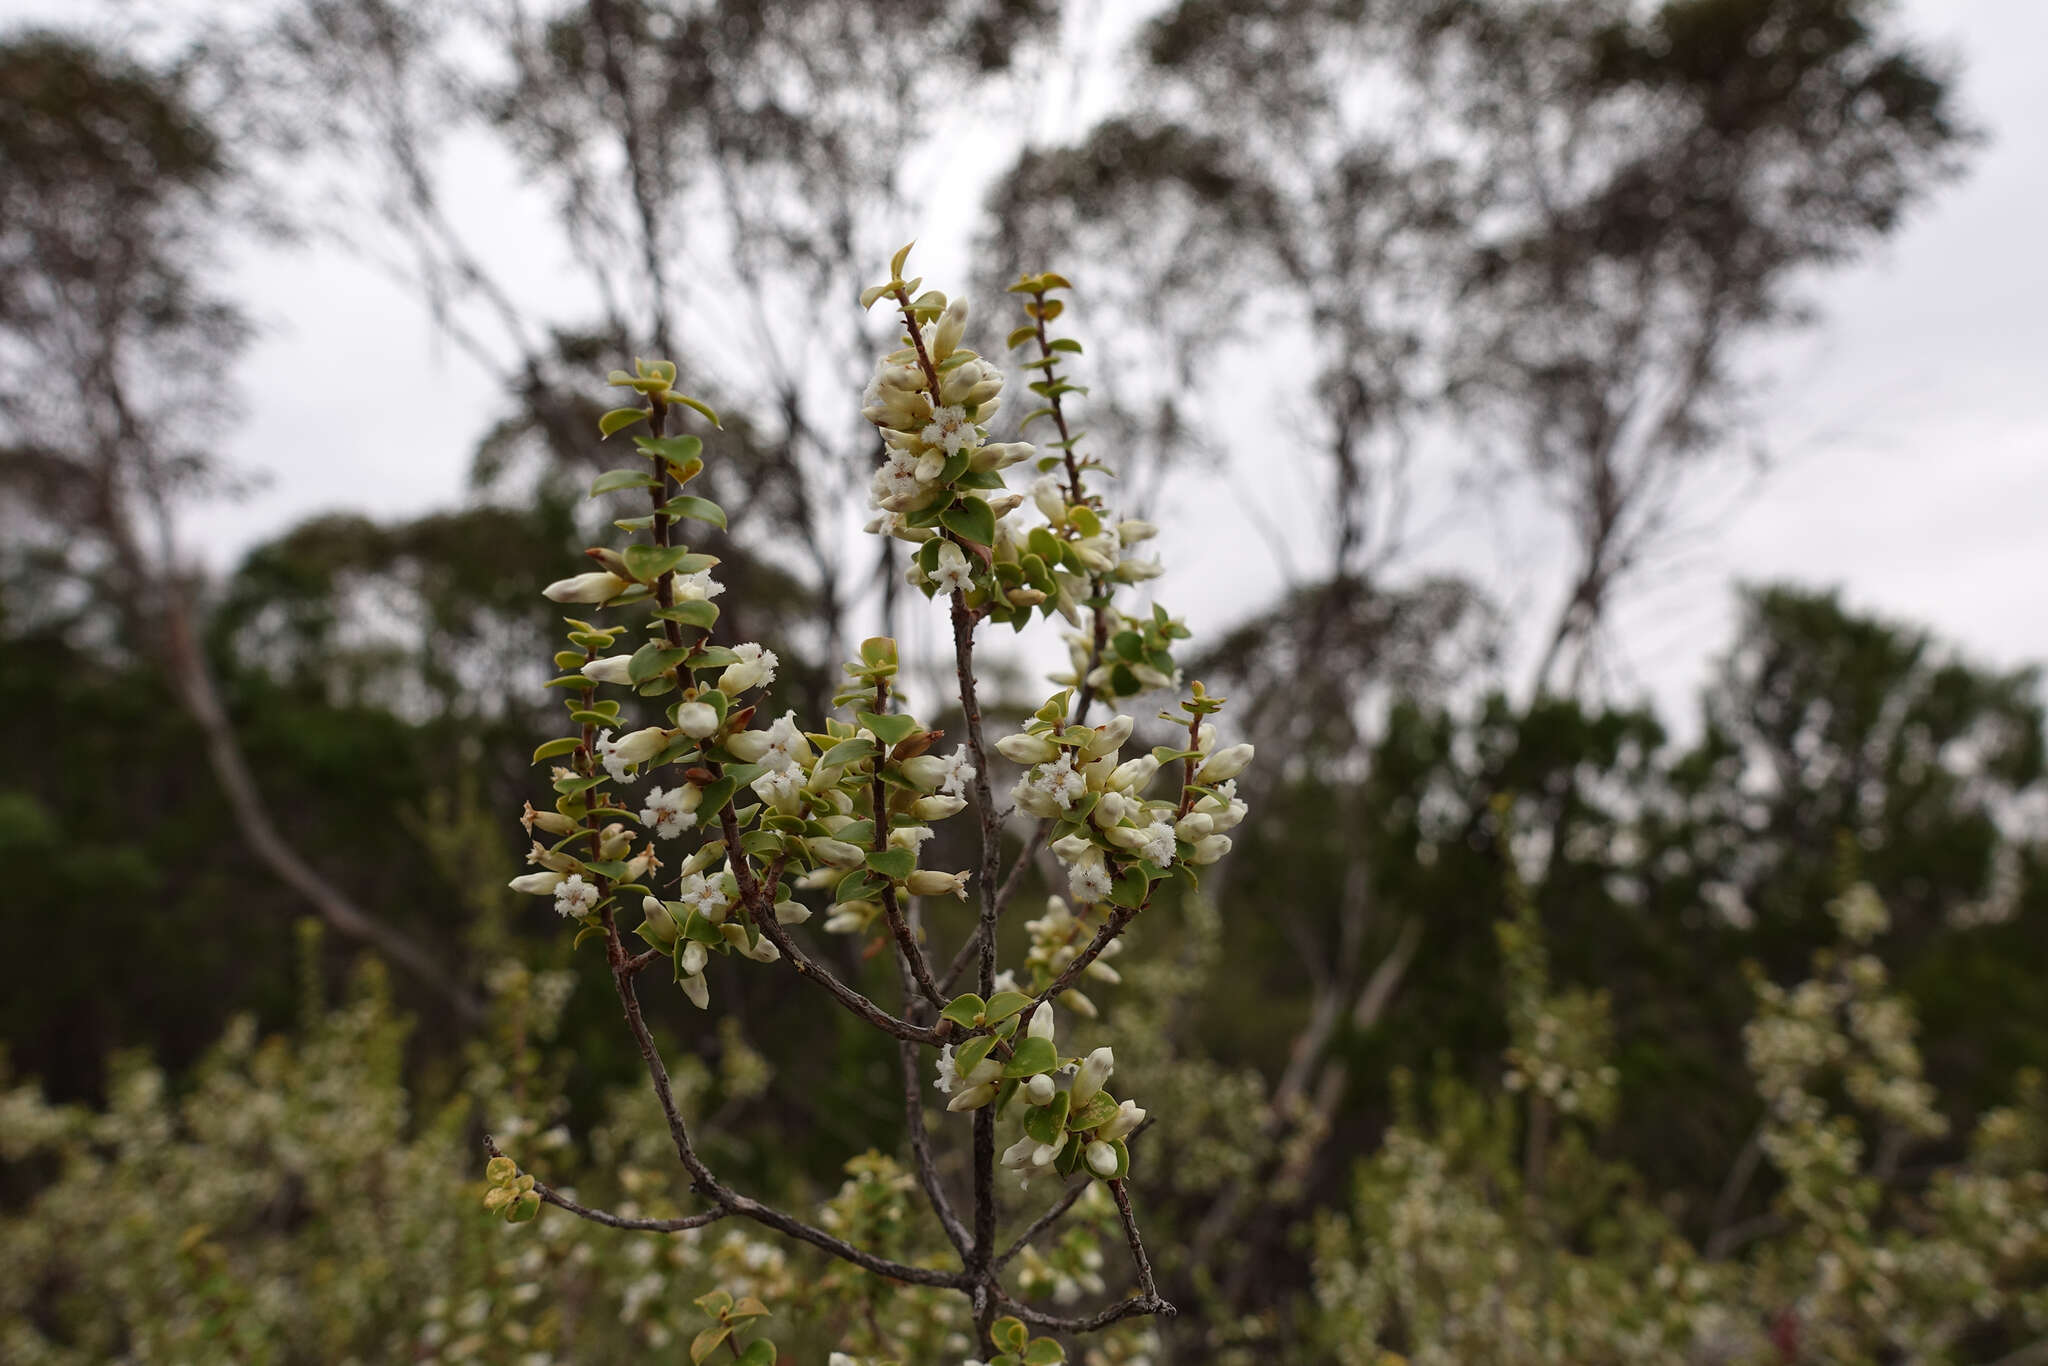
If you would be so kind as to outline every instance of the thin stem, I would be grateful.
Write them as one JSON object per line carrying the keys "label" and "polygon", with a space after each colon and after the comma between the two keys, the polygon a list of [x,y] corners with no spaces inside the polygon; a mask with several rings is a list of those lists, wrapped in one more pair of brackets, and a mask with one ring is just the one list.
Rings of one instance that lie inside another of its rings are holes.
{"label": "thin stem", "polygon": [[1079,1334],[1094,1332],[1131,1317],[1153,1315],[1169,1318],[1176,1316],[1178,1311],[1173,1304],[1157,1296],[1138,1296],[1126,1299],[1093,1315],[1082,1317],[1068,1317],[1045,1313],[999,1291],[996,1298],[1000,1305],[1028,1324],[1055,1331]]}
{"label": "thin stem", "polygon": [[1039,1235],[1063,1217],[1086,1193],[1091,1183],[1086,1180],[1073,1184],[1057,1202],[1032,1222],[993,1263],[999,1269],[1015,1258]]}
{"label": "thin stem", "polygon": [[1119,1178],[1107,1182],[1118,1208],[1120,1220],[1138,1273],[1141,1298],[1155,1301],[1158,1297],[1152,1268],[1137,1227],[1125,1182]]}
{"label": "thin stem", "polygon": [[[895,1038],[937,1046],[946,1039],[935,1029],[911,1023],[894,1016],[834,975],[830,969],[803,951],[775,918],[772,901],[766,900],[766,889],[755,879],[750,861],[742,854],[732,862],[742,901],[760,933],[771,941],[796,971],[815,980],[847,1009]],[[740,850],[736,821],[730,803],[718,813],[727,850]]]}
{"label": "thin stem", "polygon": [[[727,1217],[729,1212],[721,1207],[688,1216],[664,1219],[626,1217],[583,1205],[535,1178],[534,1190],[543,1203],[552,1205],[580,1218],[609,1227],[629,1231],[662,1232],[676,1232],[704,1226]],[[490,1134],[484,1136],[485,1150],[493,1157],[505,1156]]]}

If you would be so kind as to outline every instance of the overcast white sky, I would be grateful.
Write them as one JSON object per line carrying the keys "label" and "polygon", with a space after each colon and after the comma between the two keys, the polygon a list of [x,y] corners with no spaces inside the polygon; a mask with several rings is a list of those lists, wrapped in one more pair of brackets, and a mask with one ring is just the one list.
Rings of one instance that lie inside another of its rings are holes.
{"label": "overcast white sky", "polygon": [[[1774,460],[1753,491],[1693,544],[1683,563],[1627,600],[1619,615],[1624,689],[1649,691],[1675,716],[1688,713],[1706,661],[1728,639],[1732,580],[1781,579],[1844,587],[1852,604],[1932,624],[1983,660],[2007,665],[2048,658],[2048,535],[2048,259],[2040,221],[2048,206],[2048,84],[2038,72],[2048,41],[2048,4],[2038,0],[1921,0],[1903,7],[1914,32],[1960,57],[1965,108],[1990,135],[1965,181],[1948,188],[1879,253],[1817,285],[1823,325],[1769,352],[1774,379],[1760,438]],[[236,264],[235,285],[265,330],[241,369],[247,418],[223,443],[233,462],[263,485],[237,503],[197,510],[187,521],[191,537],[218,566],[308,514],[338,507],[398,515],[460,500],[472,442],[499,405],[480,371],[435,334],[421,307],[370,269],[332,249],[253,254]],[[1532,570],[1548,586],[1543,533],[1513,517],[1452,539],[1492,548],[1476,570],[1515,612],[1545,618],[1551,603],[1526,589]],[[1222,584],[1167,586],[1165,596],[1200,630],[1219,627],[1253,609],[1281,582],[1275,567]],[[1174,500],[1190,525],[1162,542],[1170,574],[1214,528],[1213,499],[1189,487]],[[497,207],[476,219],[511,254],[530,249],[517,212]],[[943,261],[964,262],[965,224],[915,225]],[[68,7],[28,0],[0,0],[0,17],[60,20]],[[549,262],[534,260],[527,284],[545,298]]]}

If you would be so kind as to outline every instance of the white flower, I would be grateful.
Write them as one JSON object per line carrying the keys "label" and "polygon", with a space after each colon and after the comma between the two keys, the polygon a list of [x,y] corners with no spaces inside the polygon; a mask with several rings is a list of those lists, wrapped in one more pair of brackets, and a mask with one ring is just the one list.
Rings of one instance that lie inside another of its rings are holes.
{"label": "white flower", "polygon": [[937,1064],[937,1077],[934,1083],[935,1088],[942,1093],[950,1096],[954,1092],[957,1076],[954,1065],[954,1050],[952,1044],[943,1044]]}
{"label": "white flower", "polygon": [[628,586],[628,581],[617,575],[606,571],[596,571],[552,582],[542,591],[545,598],[558,603],[601,603],[616,596]]}
{"label": "white flower", "polygon": [[793,710],[788,711],[772,725],[766,733],[767,743],[765,750],[756,760],[772,770],[783,771],[796,767],[800,759],[810,753],[810,745],[796,725]]}
{"label": "white flower", "polygon": [[965,591],[972,585],[972,571],[965,553],[953,541],[945,541],[940,544],[937,567],[928,578],[938,592],[948,594]]}
{"label": "white flower", "polygon": [[713,578],[708,569],[685,575],[673,575],[672,580],[672,594],[675,602],[706,601],[723,593],[725,587]]}
{"label": "white flower", "polygon": [[777,655],[756,643],[743,643],[732,648],[738,660],[724,669],[719,676],[717,687],[731,697],[751,688],[768,686],[775,681],[778,662]]}
{"label": "white flower", "polygon": [[1049,798],[1060,811],[1070,810],[1075,801],[1086,795],[1087,785],[1085,778],[1075,770],[1072,754],[1062,752],[1052,763],[1040,765],[1025,780],[1031,788]]}
{"label": "white flower", "polygon": [[1090,904],[1102,901],[1110,895],[1112,883],[1104,858],[1099,851],[1091,851],[1092,855],[1067,867],[1070,893],[1077,903]]}
{"label": "white flower", "polygon": [[718,878],[707,878],[701,874],[692,874],[683,878],[679,883],[677,900],[703,918],[716,923],[722,921],[729,903]]}
{"label": "white flower", "polygon": [[934,412],[932,420],[919,435],[927,445],[943,449],[945,455],[950,456],[972,447],[979,441],[973,424],[968,422],[963,407],[949,405],[940,407]]}
{"label": "white flower", "polygon": [[555,888],[555,907],[558,913],[565,917],[576,917],[589,912],[595,905],[598,899],[598,891],[595,886],[584,881],[580,874],[569,876]]}
{"label": "white flower", "polygon": [[966,785],[976,777],[976,770],[964,745],[959,747],[943,761],[945,766],[936,789],[942,794],[955,797],[964,797]]}
{"label": "white flower", "polygon": [[647,794],[646,803],[639,813],[642,823],[663,838],[673,838],[696,825],[696,811],[701,801],[701,789],[687,784],[672,790],[654,788]]}
{"label": "white flower", "polygon": [[1141,857],[1162,868],[1172,863],[1176,853],[1176,837],[1174,828],[1169,820],[1162,816],[1145,828],[1143,840],[1137,849]]}

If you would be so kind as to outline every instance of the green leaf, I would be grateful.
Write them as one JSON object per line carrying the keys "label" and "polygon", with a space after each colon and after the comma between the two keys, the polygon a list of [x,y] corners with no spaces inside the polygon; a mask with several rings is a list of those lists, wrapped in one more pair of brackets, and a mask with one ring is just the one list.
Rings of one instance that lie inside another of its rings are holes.
{"label": "green leaf", "polygon": [[1117,1114],[1120,1108],[1118,1102],[1106,1091],[1099,1091],[1069,1122],[1069,1127],[1078,1131],[1092,1130],[1107,1122]]}
{"label": "green leaf", "polygon": [[1134,909],[1143,905],[1149,884],[1142,872],[1135,868],[1130,868],[1117,878],[1112,890],[1111,899],[1117,905]]}
{"label": "green leaf", "polygon": [[678,463],[686,463],[698,458],[702,449],[702,440],[695,436],[683,435],[662,437],[635,437],[634,442],[636,447],[647,454]]}
{"label": "green leaf", "polygon": [[727,774],[704,788],[699,811],[711,814],[708,819],[700,817],[702,823],[714,829],[719,827],[718,814],[731,799],[738,788],[737,780],[731,775]]}
{"label": "green leaf", "polygon": [[[761,1337],[749,1344],[738,1357],[736,1366],[775,1366],[779,1359],[777,1350],[771,1341]],[[1063,1361],[1063,1356],[1053,1360]]]}
{"label": "green leaf", "polygon": [[941,1013],[941,1017],[966,1028],[973,1028],[984,1007],[984,1003],[981,997],[973,993],[967,993],[953,999]]}
{"label": "green leaf", "polygon": [[716,411],[699,400],[686,396],[676,395],[675,399],[682,404],[691,408],[705,417],[714,428],[722,430],[722,424]]}
{"label": "green leaf", "polygon": [[1013,349],[1036,336],[1037,330],[1035,325],[1025,325],[1012,330],[1005,341],[1006,349]]}
{"label": "green leaf", "polygon": [[607,493],[630,488],[658,487],[660,482],[653,474],[643,469],[620,468],[608,471],[597,477],[590,487],[589,496],[594,497]]}
{"label": "green leaf", "polygon": [[692,1362],[698,1366],[717,1350],[732,1333],[731,1325],[716,1324],[701,1331],[694,1339],[689,1349]]}
{"label": "green leaf", "polygon": [[552,785],[554,791],[560,796],[570,796],[586,791],[604,781],[603,775],[598,776],[567,778],[556,781]]}
{"label": "green leaf", "polygon": [[635,407],[613,409],[602,415],[599,424],[601,435],[607,437],[635,423],[646,419],[647,414],[645,410]]}
{"label": "green leaf", "polygon": [[688,656],[689,651],[685,648],[668,648],[657,642],[649,642],[636,651],[629,661],[628,671],[630,683],[638,685],[661,675]]}
{"label": "green leaf", "polygon": [[991,1025],[1017,1014],[1033,1003],[1034,997],[1017,991],[1002,991],[997,993],[988,1001],[985,1012],[985,1021]]}
{"label": "green leaf", "polygon": [[970,1072],[984,1060],[997,1041],[992,1035],[981,1035],[970,1040],[955,1051],[955,1066],[958,1073],[963,1076]]}
{"label": "green leaf", "polygon": [[1081,343],[1073,339],[1067,338],[1058,338],[1051,341],[1049,345],[1052,350],[1080,354],[1083,350]]}
{"label": "green leaf", "polygon": [[756,1297],[750,1295],[741,1297],[731,1310],[729,1317],[735,1320],[750,1320],[756,1318],[770,1316],[772,1312],[765,1303]]}
{"label": "green leaf", "polygon": [[671,607],[655,609],[651,615],[659,619],[708,630],[715,624],[719,614],[716,604],[703,600],[693,600],[675,604]]}
{"label": "green leaf", "polygon": [[874,733],[883,744],[894,746],[922,731],[922,726],[914,717],[904,714],[879,715],[865,711],[856,713],[859,723]]}
{"label": "green leaf", "polygon": [[668,547],[640,543],[627,546],[622,555],[628,575],[645,582],[651,582],[673,569],[691,554],[687,547],[676,546]]}
{"label": "green leaf", "polygon": [[1071,1092],[1060,1091],[1046,1106],[1033,1108],[1027,1111],[1024,1122],[1025,1133],[1041,1144],[1054,1144],[1060,1142],[1062,1133],[1066,1130]]}
{"label": "green leaf", "polygon": [[858,737],[838,743],[823,753],[817,764],[822,767],[837,767],[852,764],[873,757],[877,752],[875,742],[865,738]]}
{"label": "green leaf", "polygon": [[537,764],[551,758],[572,752],[581,746],[580,737],[561,737],[544,743],[535,750],[531,762]]}
{"label": "green leaf", "polygon": [[1002,1350],[1010,1352],[1021,1352],[1025,1349],[1028,1337],[1028,1331],[1022,1321],[1012,1316],[1004,1316],[996,1320],[990,1327],[991,1340]]}
{"label": "green leaf", "polygon": [[1006,1077],[1028,1077],[1052,1071],[1059,1063],[1053,1043],[1047,1039],[1028,1037],[1017,1044],[1014,1055],[1004,1068],[1002,1075]]}
{"label": "green leaf", "polygon": [[707,499],[691,495],[681,495],[667,502],[660,511],[671,517],[690,518],[711,524],[722,530],[727,529],[727,519],[724,510],[717,504]]}
{"label": "green leaf", "polygon": [[1056,1340],[1048,1337],[1041,1337],[1031,1341],[1024,1353],[1022,1359],[1023,1366],[1058,1366],[1066,1361],[1064,1350]]}
{"label": "green leaf", "polygon": [[965,497],[941,514],[940,523],[964,540],[981,546],[992,546],[995,539],[995,515],[990,504],[979,498]]}
{"label": "green leaf", "polygon": [[892,848],[884,850],[871,852],[866,855],[866,862],[868,867],[895,881],[901,881],[909,876],[916,866],[915,854],[910,849]]}

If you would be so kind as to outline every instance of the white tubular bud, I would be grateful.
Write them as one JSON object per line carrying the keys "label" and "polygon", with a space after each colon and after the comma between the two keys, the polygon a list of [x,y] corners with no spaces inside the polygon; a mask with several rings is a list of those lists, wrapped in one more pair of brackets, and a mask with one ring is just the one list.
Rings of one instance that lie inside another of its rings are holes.
{"label": "white tubular bud", "polygon": [[654,726],[633,732],[618,741],[613,750],[613,756],[622,763],[638,765],[646,762],[662,751],[669,744],[670,733],[662,727]]}
{"label": "white tubular bud", "polygon": [[811,909],[798,902],[787,900],[775,902],[774,911],[777,923],[785,926],[805,923],[812,915]]}
{"label": "white tubular bud", "polygon": [[1134,793],[1141,792],[1149,784],[1159,767],[1159,761],[1149,754],[1136,757],[1117,766],[1110,775],[1109,786],[1114,789]]}
{"label": "white tubular bud", "polygon": [[934,821],[947,819],[965,809],[967,802],[962,796],[933,795],[917,799],[909,808],[912,815],[921,820]]}
{"label": "white tubular bud", "polygon": [[931,348],[931,358],[935,363],[948,357],[960,344],[970,307],[964,298],[953,298],[939,318]]}
{"label": "white tubular bud", "polygon": [[1054,1009],[1050,1003],[1041,1002],[1033,1012],[1028,1029],[1028,1037],[1040,1038],[1050,1042],[1054,1040],[1056,1025]]}
{"label": "white tubular bud", "polygon": [[1097,729],[1095,736],[1083,748],[1083,756],[1091,761],[1116,753],[1132,734],[1135,724],[1134,719],[1127,715],[1118,715]]}
{"label": "white tubular bud", "polygon": [[1232,841],[1229,836],[1222,834],[1213,834],[1196,841],[1187,862],[1197,866],[1205,866],[1217,862],[1229,852],[1232,846]]}
{"label": "white tubular bud", "polygon": [[1120,545],[1130,546],[1155,537],[1158,533],[1158,528],[1150,522],[1138,519],[1127,519],[1118,524],[1117,529]]}
{"label": "white tubular bud", "polygon": [[607,571],[597,571],[555,581],[542,590],[545,598],[558,603],[601,603],[616,596],[628,586],[628,580]]}
{"label": "white tubular bud", "polygon": [[679,984],[692,1004],[701,1010],[708,1009],[708,985],[702,972],[682,978]]}
{"label": "white tubular bud", "polygon": [[1003,756],[1018,764],[1027,766],[1052,761],[1060,755],[1060,747],[1050,739],[1026,733],[1018,733],[1003,737],[996,742],[996,747]]}
{"label": "white tubular bud", "polygon": [[911,894],[919,896],[934,896],[950,894],[965,900],[967,883],[971,875],[969,872],[947,873],[935,870],[918,869],[912,872],[905,884]]}
{"label": "white tubular bud", "polygon": [[1108,1142],[1098,1140],[1087,1144],[1084,1152],[1087,1165],[1097,1176],[1105,1179],[1113,1177],[1117,1171],[1118,1163],[1116,1152]]}
{"label": "white tubular bud", "polygon": [[1104,1142],[1113,1142],[1124,1138],[1134,1131],[1149,1113],[1131,1100],[1126,1099],[1120,1103],[1117,1113],[1097,1130],[1097,1137]]}
{"label": "white tubular bud", "polygon": [[946,761],[940,756],[927,753],[902,761],[900,768],[904,778],[920,791],[927,793],[933,792],[944,779],[949,767]]}
{"label": "white tubular bud", "polygon": [[708,950],[704,944],[694,939],[685,944],[681,952],[679,964],[685,976],[701,975],[708,961]]}
{"label": "white tubular bud", "polygon": [[1049,1104],[1056,1093],[1055,1083],[1049,1075],[1041,1074],[1029,1079],[1024,1088],[1027,1099],[1032,1106],[1043,1106]]}
{"label": "white tubular bud", "polygon": [[947,1106],[948,1112],[959,1112],[978,1108],[987,1104],[994,1100],[998,1089],[993,1083],[985,1083],[959,1092],[952,1097]]}
{"label": "white tubular bud", "polygon": [[534,895],[552,895],[566,878],[565,873],[554,871],[543,871],[514,878],[507,884],[512,891]]}
{"label": "white tubular bud", "polygon": [[630,684],[629,668],[631,657],[627,654],[590,660],[579,670],[584,676],[600,683],[623,685]]}
{"label": "white tubular bud", "polygon": [[1083,1106],[1097,1094],[1113,1071],[1114,1065],[1113,1050],[1108,1046],[1102,1046],[1092,1051],[1079,1067],[1072,1088],[1070,1105],[1077,1108]]}
{"label": "white tubular bud", "polygon": [[1236,777],[1248,766],[1254,755],[1254,746],[1248,743],[1239,743],[1225,748],[1213,754],[1197,771],[1195,781],[1205,785],[1219,783]]}
{"label": "white tubular bud", "polygon": [[865,862],[865,851],[850,843],[826,837],[815,837],[806,841],[806,845],[813,854],[825,863],[838,868],[849,869],[860,866]]}

